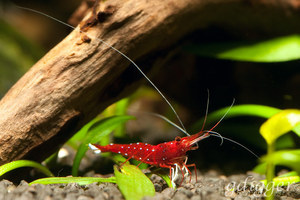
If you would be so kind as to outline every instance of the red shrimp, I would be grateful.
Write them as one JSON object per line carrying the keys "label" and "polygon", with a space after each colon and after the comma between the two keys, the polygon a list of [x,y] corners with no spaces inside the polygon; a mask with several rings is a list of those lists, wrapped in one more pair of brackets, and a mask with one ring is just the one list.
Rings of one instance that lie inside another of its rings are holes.
{"label": "red shrimp", "polygon": [[[155,166],[170,169],[170,175],[171,183],[175,185],[174,182],[177,176],[177,168],[181,169],[182,176],[181,185],[184,179],[184,169],[190,175],[192,174],[188,167],[194,167],[196,180],[197,181],[196,164],[187,164],[187,160],[188,158],[186,154],[189,151],[198,149],[198,142],[210,136],[215,136],[221,138],[222,143],[224,139],[236,144],[248,151],[256,157],[259,158],[256,154],[246,147],[239,143],[235,141],[228,138],[221,136],[218,132],[213,131],[225,117],[235,102],[233,101],[230,107],[219,121],[209,130],[203,131],[206,120],[208,110],[206,108],[206,113],[203,125],[201,131],[193,135],[189,135],[184,129],[178,126],[166,118],[157,114],[153,114],[165,120],[189,136],[183,137],[177,136],[174,141],[166,142],[156,145],[152,145],[145,143],[117,144],[110,144],[105,146],[101,146],[97,144],[89,144],[89,147],[97,153],[106,152],[111,152],[121,154],[128,158],[122,165],[132,158],[141,162],[142,163],[146,163]],[[207,103],[207,108],[208,108],[209,97]],[[191,182],[191,176],[190,179]]]}
{"label": "red shrimp", "polygon": [[[153,115],[160,117],[180,130],[188,136],[184,137],[176,137],[174,141],[166,142],[161,144],[155,145],[151,145],[146,143],[124,144],[110,144],[105,146],[101,146],[97,144],[89,144],[90,148],[97,153],[104,152],[112,152],[121,154],[128,158],[123,164],[131,159],[135,159],[140,161],[151,165],[170,169],[170,177],[173,184],[177,174],[177,168],[180,168],[183,177],[181,182],[181,184],[184,178],[184,170],[191,175],[191,171],[187,167],[194,167],[195,169],[196,181],[197,179],[196,168],[195,164],[187,164],[187,151],[194,150],[198,148],[197,142],[201,140],[210,136],[210,135],[220,137],[222,140],[225,139],[239,145],[251,153],[258,158],[259,157],[250,150],[244,146],[228,138],[226,138],[217,133],[212,131],[222,120],[226,115],[232,106],[234,102],[223,116],[211,129],[207,131],[203,131],[208,111],[208,100],[207,102],[207,106],[205,118],[202,129],[199,133],[193,135],[189,135],[184,126],[180,118],[171,104],[167,99],[151,80],[147,76],[140,68],[137,64],[126,55],[105,41],[99,38],[95,38],[108,47],[122,55],[126,59],[132,63],[132,64],[145,78],[161,96],[170,107],[174,113],[178,120],[181,126],[179,126],[162,116],[155,114]],[[50,18],[75,30],[75,27],[72,26],[53,17],[43,13],[39,11],[24,7],[16,6],[21,9],[30,11]],[[94,6],[97,6],[97,0]],[[82,33],[82,30],[79,31]]]}
{"label": "red shrimp", "polygon": [[133,159],[155,166],[170,169],[170,178],[172,181],[176,178],[173,176],[172,178],[172,171],[176,169],[177,165],[180,169],[182,174],[182,180],[180,185],[182,184],[184,177],[183,169],[185,169],[191,176],[191,172],[187,167],[194,167],[195,171],[196,181],[197,181],[196,164],[186,164],[187,160],[187,151],[194,150],[198,148],[197,142],[209,136],[210,136],[209,131],[201,131],[198,133],[190,136],[182,137],[177,136],[174,141],[166,142],[156,145],[152,145],[145,143],[116,144],[110,144],[105,146],[101,146],[97,144],[89,144],[90,148],[97,153],[104,152],[111,152],[121,154],[128,158],[122,165],[128,161],[128,160]]}

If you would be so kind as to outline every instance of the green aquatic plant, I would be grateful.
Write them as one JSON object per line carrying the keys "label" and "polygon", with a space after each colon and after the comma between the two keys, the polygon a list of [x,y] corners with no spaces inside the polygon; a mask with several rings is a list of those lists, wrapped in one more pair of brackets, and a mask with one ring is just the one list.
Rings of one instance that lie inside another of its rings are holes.
{"label": "green aquatic plant", "polygon": [[126,199],[135,200],[139,200],[146,196],[154,196],[155,194],[155,189],[153,184],[150,180],[137,166],[128,164],[129,163],[124,163],[120,169],[121,170],[120,172],[117,166],[114,167],[114,173],[116,177],[116,183],[117,183],[120,190]]}
{"label": "green aquatic plant", "polygon": [[278,138],[283,135],[295,129],[299,130],[298,126],[300,125],[300,110],[294,109],[288,109],[280,112],[276,114],[267,120],[260,128],[260,133],[264,138],[267,144],[267,155],[261,159],[266,163],[266,191],[267,189],[266,195],[269,200],[274,199],[274,194],[270,187],[273,187],[273,181],[275,172],[275,165],[284,165],[295,169],[299,174],[300,170],[299,164],[300,162],[300,150],[291,150],[275,151],[275,143]]}
{"label": "green aquatic plant", "polygon": [[[279,186],[279,181],[283,181],[280,184],[284,186],[290,184],[294,183],[299,182],[300,166],[299,167],[300,159],[300,149],[292,149],[275,151],[276,143],[280,137],[291,131],[300,137],[300,110],[296,109],[292,109],[282,110],[279,109],[261,105],[238,105],[232,107],[226,118],[238,117],[245,116],[249,116],[267,118],[267,120],[260,128],[260,132],[267,144],[267,155],[262,157],[260,160],[262,163],[257,166],[254,170],[259,173],[266,173],[267,179],[262,181],[266,186],[267,195],[269,199],[273,199],[272,189],[267,187],[274,187],[274,184]],[[274,178],[275,165],[280,165],[288,167],[296,171],[293,173],[278,177]],[[228,108],[224,108],[213,112],[208,115],[207,121],[211,123],[218,121],[224,114]],[[194,129],[198,129],[202,126],[204,118],[194,124]]]}
{"label": "green aquatic plant", "polygon": [[82,137],[82,142],[79,147],[75,156],[72,169],[72,174],[73,176],[77,176],[80,163],[85,154],[88,149],[88,144],[91,143],[98,143],[104,137],[108,135],[115,129],[128,120],[135,118],[131,116],[123,115],[125,116],[115,116],[102,119],[98,121],[94,121],[94,122],[87,131],[84,137],[83,139]]}
{"label": "green aquatic plant", "polygon": [[281,62],[295,60],[300,59],[300,35],[297,34],[293,35],[289,35],[281,37],[276,38],[272,38],[268,40],[254,41],[238,41],[224,42],[201,44],[195,44],[184,47],[188,51],[204,57],[211,57],[219,59],[233,60],[237,61],[258,62]]}
{"label": "green aquatic plant", "polygon": [[42,165],[41,164],[34,161],[26,160],[16,160],[18,161],[13,161],[0,166],[0,176],[4,175],[4,174],[13,170],[16,169],[24,167],[32,167],[37,169],[41,172],[47,176],[51,176],[50,177],[54,176],[50,170],[46,167]]}

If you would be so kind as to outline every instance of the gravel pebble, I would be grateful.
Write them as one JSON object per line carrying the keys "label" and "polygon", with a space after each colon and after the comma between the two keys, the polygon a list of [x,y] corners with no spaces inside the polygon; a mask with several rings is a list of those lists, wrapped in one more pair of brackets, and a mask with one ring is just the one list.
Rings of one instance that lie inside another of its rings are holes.
{"label": "gravel pebble", "polygon": [[[264,192],[258,187],[255,188],[260,191],[251,190],[249,183],[254,180],[259,183],[254,177],[262,177],[249,172],[246,174],[253,177],[254,179],[248,179],[245,185],[246,175],[236,175],[225,177],[211,172],[207,175],[201,175],[197,183],[184,183],[176,189],[166,187],[166,183],[159,177],[153,177],[156,194],[154,197],[145,197],[144,200],[168,200],[172,199],[179,200],[204,200],[208,199],[227,200],[261,200],[265,198],[261,195]],[[30,187],[26,181],[21,181],[19,185],[16,186],[8,180],[2,180],[0,183],[0,200],[59,200],[63,199],[70,200],[124,200],[124,198],[116,185],[111,183],[95,183],[84,186],[81,186],[75,183],[67,184],[56,184],[46,185],[36,184],[31,186]],[[285,200],[300,199],[300,184],[294,184],[287,187],[282,187],[276,190],[276,200]],[[235,184],[231,184],[232,181],[236,181]]]}
{"label": "gravel pebble", "polygon": [[93,200],[93,198],[86,196],[85,196],[82,195],[78,197],[77,200]]}
{"label": "gravel pebble", "polygon": [[154,187],[156,192],[161,192],[162,190],[162,185],[160,184],[154,183]]}
{"label": "gravel pebble", "polygon": [[196,195],[192,196],[191,200],[202,200],[201,196],[199,195]]}
{"label": "gravel pebble", "polygon": [[193,194],[190,190],[188,190],[182,187],[177,189],[177,193],[181,193],[188,197],[189,198],[190,198],[194,195]]}
{"label": "gravel pebble", "polygon": [[176,200],[180,200],[187,199],[187,196],[185,194],[181,193],[175,193],[174,197],[171,199]]}
{"label": "gravel pebble", "polygon": [[163,194],[167,197],[170,198],[174,195],[175,191],[173,188],[167,188],[163,190],[162,193]]}

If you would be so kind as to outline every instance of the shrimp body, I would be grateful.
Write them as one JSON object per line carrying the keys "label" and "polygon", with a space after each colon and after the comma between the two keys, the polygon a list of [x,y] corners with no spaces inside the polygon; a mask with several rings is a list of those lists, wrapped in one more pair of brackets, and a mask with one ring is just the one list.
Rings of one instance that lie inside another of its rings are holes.
{"label": "shrimp body", "polygon": [[[209,136],[209,132],[204,132],[200,131],[199,133],[190,136],[182,137],[176,137],[174,141],[167,142],[156,145],[152,145],[145,143],[118,144],[110,144],[105,146],[101,146],[97,144],[91,144],[89,145],[91,149],[99,153],[102,152],[111,152],[120,154],[128,158],[123,164],[130,159],[134,159],[154,166],[166,168],[170,168],[170,177],[173,182],[177,175],[176,173],[172,178],[172,173],[178,166],[181,171],[184,178],[183,170],[185,170],[190,174],[191,174],[190,170],[187,168],[192,166],[195,167],[195,164],[186,165],[187,159],[186,151],[194,150],[199,147],[194,145],[199,141]],[[196,177],[197,180],[197,174]]]}

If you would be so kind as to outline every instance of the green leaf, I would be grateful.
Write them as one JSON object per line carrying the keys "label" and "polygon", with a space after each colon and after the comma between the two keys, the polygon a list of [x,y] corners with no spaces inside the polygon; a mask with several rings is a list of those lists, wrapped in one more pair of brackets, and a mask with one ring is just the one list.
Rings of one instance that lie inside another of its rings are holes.
{"label": "green leaf", "polygon": [[73,176],[77,176],[80,163],[85,154],[88,149],[88,144],[91,143],[96,143],[100,141],[102,137],[104,137],[108,135],[109,134],[121,124],[127,121],[127,120],[134,119],[134,117],[133,116],[129,116],[123,115],[125,116],[115,116],[106,118],[96,122],[96,123],[91,126],[86,136],[83,140],[81,145],[79,147],[74,159],[72,170],[72,174]]}
{"label": "green leaf", "polygon": [[[274,187],[282,186],[286,186],[291,185],[291,184],[300,182],[300,177],[298,176],[288,176],[286,177],[278,177],[274,178],[272,183],[274,184]],[[267,185],[267,180],[262,180],[259,182],[261,182],[265,185]]]}
{"label": "green leaf", "polygon": [[121,172],[119,171],[117,166],[114,166],[114,172],[116,177],[116,181],[119,188],[122,193],[127,200],[139,200],[146,196],[154,196],[155,194],[155,189],[153,184],[147,176],[136,166],[125,163],[121,168]]}
{"label": "green leaf", "polygon": [[169,176],[169,175],[161,173],[157,173],[158,177],[159,176],[167,183],[168,187],[176,189],[176,184],[173,185],[171,182],[171,180]]}
{"label": "green leaf", "polygon": [[274,165],[279,165],[286,166],[293,169],[299,174],[300,174],[300,164],[299,166],[300,160],[300,150],[279,150],[281,151],[277,151],[269,155],[264,156],[262,159],[263,162],[272,163],[276,164]]}
{"label": "green leaf", "polygon": [[167,183],[168,187],[175,189],[176,189],[176,184],[173,185],[171,182],[171,180],[169,175],[164,169],[166,168],[155,168],[155,169],[150,171],[152,172],[150,173],[145,174],[150,178],[153,174],[155,174],[159,176]]}
{"label": "green leaf", "polygon": [[[129,104],[129,99],[127,98],[125,98],[121,100],[116,103],[115,114],[116,115],[125,115]],[[116,137],[120,137],[118,138],[125,137],[126,133],[125,132],[125,125],[122,125],[117,128],[116,129],[114,135]]]}
{"label": "green leaf", "polygon": [[13,161],[9,163],[5,164],[1,166],[0,167],[0,176],[1,176],[6,173],[15,169],[23,167],[31,167],[36,168],[46,175],[47,176],[54,176],[51,172],[50,170],[49,170],[44,166],[39,163],[33,161],[25,160],[16,160],[18,161]]}
{"label": "green leaf", "polygon": [[300,59],[300,35],[291,35],[287,36],[281,37],[263,41],[249,42],[224,42],[207,44],[197,45],[191,45],[185,48],[191,52],[203,56],[214,57],[214,58],[234,60],[240,61],[257,62],[278,62],[289,61],[297,59]]}
{"label": "green leaf", "polygon": [[280,112],[276,114],[267,120],[260,128],[260,132],[268,144],[270,144],[274,143],[277,138],[295,128],[300,122],[300,110],[294,109],[288,109]]}
{"label": "green leaf", "polygon": [[292,171],[288,172],[277,177],[282,177],[280,178],[293,176],[298,176],[298,173],[295,171]]}
{"label": "green leaf", "polygon": [[75,149],[79,148],[78,147],[78,143],[82,141],[86,136],[89,130],[93,125],[101,120],[99,117],[95,117],[95,118],[85,125],[71,138],[69,140],[67,143],[68,144]]}
{"label": "green leaf", "polygon": [[29,185],[36,184],[62,184],[67,183],[65,184],[72,183],[77,183],[80,185],[85,185],[90,184],[96,182],[105,182],[116,183],[116,181],[115,177],[106,178],[94,177],[52,177],[50,178],[46,178],[38,179],[29,183]]}
{"label": "green leaf", "polygon": [[267,167],[267,163],[263,162],[265,163],[261,163],[256,166],[255,167],[252,171],[253,171],[260,174],[265,174],[266,172]]}

